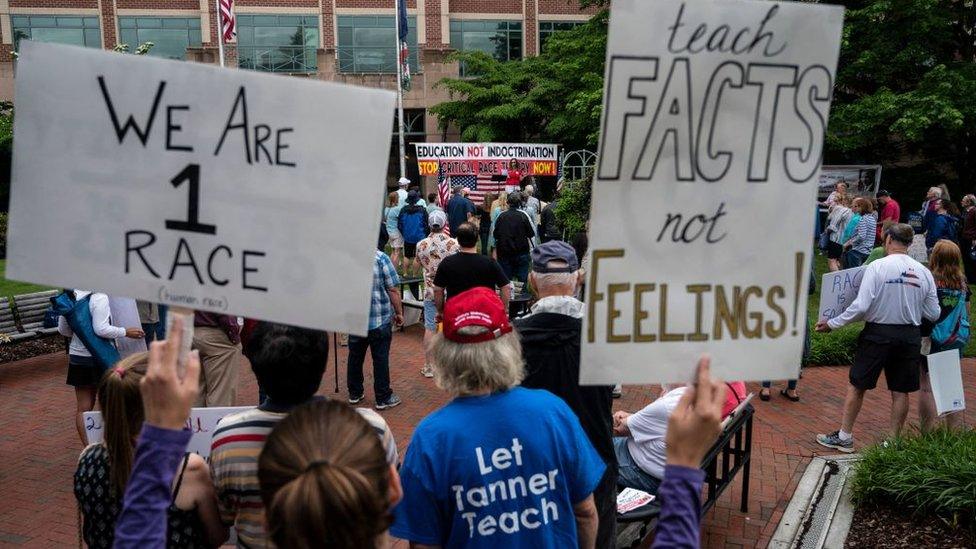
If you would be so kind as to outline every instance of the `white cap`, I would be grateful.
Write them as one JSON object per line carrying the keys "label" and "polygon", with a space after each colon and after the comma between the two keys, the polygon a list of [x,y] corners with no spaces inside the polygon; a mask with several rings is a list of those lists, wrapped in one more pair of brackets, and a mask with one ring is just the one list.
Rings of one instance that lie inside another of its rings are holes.
{"label": "white cap", "polygon": [[445,213],[441,210],[433,210],[429,216],[429,224],[431,227],[440,228],[444,227],[447,223],[447,217]]}
{"label": "white cap", "polygon": [[407,186],[409,185],[411,181],[407,178],[405,177],[401,177],[398,182],[399,186]]}

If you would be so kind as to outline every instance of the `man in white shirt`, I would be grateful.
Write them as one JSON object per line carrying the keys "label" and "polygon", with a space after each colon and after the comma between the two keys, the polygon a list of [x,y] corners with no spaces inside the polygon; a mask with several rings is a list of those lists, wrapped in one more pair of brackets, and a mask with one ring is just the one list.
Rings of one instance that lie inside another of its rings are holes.
{"label": "man in white shirt", "polygon": [[886,256],[866,266],[857,297],[841,315],[827,321],[820,320],[815,328],[819,332],[829,332],[855,321],[864,320],[865,326],[860,335],[854,363],[850,370],[843,420],[839,430],[826,435],[818,434],[818,444],[846,452],[853,452],[853,426],[861,407],[865,392],[875,388],[880,374],[884,370],[887,386],[892,396],[892,427],[894,436],[899,434],[905,422],[909,407],[909,393],[919,391],[920,327],[923,317],[933,322],[939,318],[940,312],[935,283],[929,270],[906,254],[914,236],[912,228],[906,224],[893,224],[882,235]]}
{"label": "man in white shirt", "polygon": [[666,459],[666,438],[668,421],[687,387],[682,386],[669,390],[665,386],[662,396],[641,410],[633,414],[622,411],[614,413],[614,448],[618,463],[617,486],[635,488],[655,495],[664,475]]}

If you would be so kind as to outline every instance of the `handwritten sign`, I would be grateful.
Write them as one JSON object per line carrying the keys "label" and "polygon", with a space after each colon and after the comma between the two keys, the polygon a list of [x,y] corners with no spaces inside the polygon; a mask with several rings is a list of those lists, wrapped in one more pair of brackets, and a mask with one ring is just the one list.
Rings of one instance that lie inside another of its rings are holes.
{"label": "handwritten sign", "polygon": [[16,138],[12,180],[7,276],[55,286],[91,289],[160,303],[360,334],[366,334],[377,228],[388,158],[395,95],[386,91],[86,49],[24,41],[18,62]]}
{"label": "handwritten sign", "polygon": [[420,175],[437,175],[441,173],[448,175],[498,175],[508,168],[511,160],[516,159],[520,171],[526,176],[558,176],[558,145],[548,144],[476,143],[419,143],[415,145]]}
{"label": "handwritten sign", "polygon": [[642,0],[619,0],[612,4],[598,162],[593,184],[587,311],[583,337],[581,382],[586,383],[643,383],[687,381],[699,355],[710,352],[717,376],[733,380],[796,378],[803,341],[814,207],[843,19],[843,7],[790,2]]}
{"label": "handwritten sign", "polygon": [[[192,434],[187,451],[196,453],[205,458],[209,458],[211,447],[211,442],[217,423],[225,416],[251,409],[253,407],[212,407],[210,408],[192,408],[186,427],[191,430]],[[83,413],[83,418],[88,444],[94,444],[103,441],[104,429],[102,416],[100,411],[93,411]]]}
{"label": "handwritten sign", "polygon": [[853,302],[857,295],[866,267],[861,266],[829,273],[825,273],[822,278],[819,312],[818,320],[829,320],[838,316]]}

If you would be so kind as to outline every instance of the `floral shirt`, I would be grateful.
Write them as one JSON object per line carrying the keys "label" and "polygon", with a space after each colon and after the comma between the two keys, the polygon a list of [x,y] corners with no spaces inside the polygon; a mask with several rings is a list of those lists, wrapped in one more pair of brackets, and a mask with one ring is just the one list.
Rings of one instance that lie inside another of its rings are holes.
{"label": "floral shirt", "polygon": [[441,232],[432,234],[418,243],[417,248],[417,257],[424,270],[425,300],[434,300],[433,282],[438,266],[443,259],[458,252],[460,248],[456,240]]}

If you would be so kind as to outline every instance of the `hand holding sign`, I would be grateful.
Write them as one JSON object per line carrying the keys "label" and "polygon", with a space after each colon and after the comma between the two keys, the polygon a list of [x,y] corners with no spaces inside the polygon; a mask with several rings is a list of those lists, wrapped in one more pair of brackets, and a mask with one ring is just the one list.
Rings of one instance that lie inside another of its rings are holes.
{"label": "hand holding sign", "polygon": [[173,329],[167,340],[151,342],[149,353],[149,363],[146,374],[140,382],[140,391],[142,395],[146,423],[164,429],[179,430],[183,428],[199,392],[200,361],[198,351],[192,351],[187,359],[186,372],[182,377],[178,375],[178,361],[182,344],[182,319],[178,318],[173,321]]}

